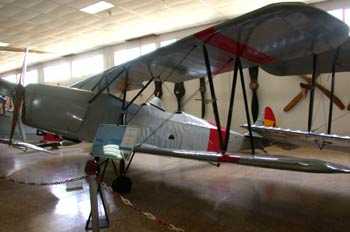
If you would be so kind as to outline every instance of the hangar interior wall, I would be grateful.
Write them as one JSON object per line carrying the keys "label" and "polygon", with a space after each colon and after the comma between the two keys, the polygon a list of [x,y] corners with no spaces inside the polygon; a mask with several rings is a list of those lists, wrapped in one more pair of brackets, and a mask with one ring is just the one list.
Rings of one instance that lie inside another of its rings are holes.
{"label": "hangar interior wall", "polygon": [[[298,76],[279,77],[270,75],[260,69],[258,80],[259,84],[258,95],[261,112],[265,106],[270,106],[274,110],[277,120],[278,126],[286,128],[297,129],[307,129],[309,94],[305,97],[290,111],[286,113],[282,110],[290,100],[301,91],[300,84],[303,80]],[[160,41],[177,38],[178,39],[203,29],[211,25],[207,25],[159,35],[159,36],[106,47],[69,57],[40,64],[32,65],[28,70],[35,68],[39,69],[39,82],[43,82],[43,67],[64,61],[69,61],[82,57],[87,57],[96,54],[104,54],[104,67],[107,68],[113,66],[113,52],[119,49],[155,42],[158,48]],[[221,118],[222,125],[226,125],[227,115],[227,110],[229,102],[232,79],[232,71],[224,74],[219,75],[214,78],[215,87],[217,95],[217,101]],[[314,119],[313,128],[320,132],[326,132],[329,106],[329,99],[317,88],[315,94]],[[201,111],[200,92],[190,99],[190,96],[198,90],[199,86],[199,80],[185,82],[186,94],[183,99],[186,103],[183,108],[184,111],[194,115],[200,117]],[[242,132],[246,131],[239,126],[246,122],[240,81],[238,79],[234,109],[232,129]],[[346,110],[340,110],[338,107],[334,106],[333,120],[334,119],[332,132],[341,135],[350,135],[350,127],[348,123],[350,116],[350,111]],[[336,75],[335,94],[339,97],[346,106],[350,103],[350,93],[348,87],[350,84],[350,73],[340,73]],[[173,112],[177,110],[176,98],[173,93],[174,84],[170,83],[165,83],[163,87],[163,101],[168,111]],[[350,1],[329,1],[318,4],[317,6],[325,10],[331,10],[339,8],[350,8]],[[143,103],[153,94],[154,86],[153,83],[141,96],[136,103]],[[330,90],[330,74],[324,74],[316,81]],[[249,86],[249,73],[244,69],[245,85],[247,91],[249,104],[250,104],[252,95]],[[215,122],[211,104],[206,104],[206,119]],[[80,79],[69,79],[68,81],[55,83],[63,86],[67,86],[76,82]],[[209,88],[207,84],[207,90],[206,95],[207,99],[211,99]],[[130,99],[135,93],[134,91],[127,94]],[[12,72],[18,72],[17,69]]]}

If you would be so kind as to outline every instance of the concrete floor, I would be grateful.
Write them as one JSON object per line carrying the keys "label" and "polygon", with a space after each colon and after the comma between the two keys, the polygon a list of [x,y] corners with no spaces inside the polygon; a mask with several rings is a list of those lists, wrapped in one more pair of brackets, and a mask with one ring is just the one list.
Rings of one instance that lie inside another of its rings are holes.
{"label": "concrete floor", "polygon": [[[333,231],[350,231],[350,175],[338,174],[312,174],[273,170],[226,164],[218,168],[202,162],[137,154],[136,155],[128,175],[133,179],[133,188],[131,193],[125,195],[131,202],[158,217],[186,231]],[[83,189],[72,191],[66,191],[66,185],[46,186],[32,186],[15,183],[0,178],[0,231],[46,231],[84,231],[86,220],[90,210],[88,184],[83,180]],[[0,175],[8,175],[15,179],[38,182],[55,182],[84,175],[85,161],[91,158],[87,155],[89,149],[88,143],[59,149],[57,156],[39,152],[23,152],[5,145],[0,145]],[[110,227],[100,231],[170,231],[166,227],[155,223],[113,197],[111,193],[104,191],[110,218]],[[350,166],[350,154],[339,153],[309,149],[298,149],[291,152],[272,147],[268,150],[272,154],[283,154],[310,157],[316,157]],[[107,182],[112,179],[110,170],[107,177]]]}

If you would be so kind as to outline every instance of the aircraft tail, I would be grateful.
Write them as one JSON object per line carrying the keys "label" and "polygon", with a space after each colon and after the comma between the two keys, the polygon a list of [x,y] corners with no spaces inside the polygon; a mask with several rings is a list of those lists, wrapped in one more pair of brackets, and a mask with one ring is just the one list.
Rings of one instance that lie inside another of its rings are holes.
{"label": "aircraft tail", "polygon": [[264,112],[262,112],[255,123],[255,125],[260,126],[273,127],[277,127],[277,125],[276,121],[275,116],[271,108],[266,106]]}

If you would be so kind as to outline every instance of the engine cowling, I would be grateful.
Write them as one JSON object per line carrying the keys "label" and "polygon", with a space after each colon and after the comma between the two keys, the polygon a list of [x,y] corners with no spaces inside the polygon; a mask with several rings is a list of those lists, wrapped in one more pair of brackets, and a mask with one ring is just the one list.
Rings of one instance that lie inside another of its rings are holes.
{"label": "engine cowling", "polygon": [[23,122],[28,125],[33,127],[52,132],[71,138],[75,139],[79,138],[77,134],[81,127],[89,105],[88,101],[92,98],[93,94],[88,91],[68,88],[37,84],[29,84],[25,89],[22,118]]}

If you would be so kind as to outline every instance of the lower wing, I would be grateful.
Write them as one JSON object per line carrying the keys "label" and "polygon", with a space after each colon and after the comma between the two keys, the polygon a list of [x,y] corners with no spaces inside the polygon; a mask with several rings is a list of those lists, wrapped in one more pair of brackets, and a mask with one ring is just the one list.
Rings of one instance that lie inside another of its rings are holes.
{"label": "lower wing", "polygon": [[150,146],[141,146],[139,147],[135,147],[133,151],[143,153],[182,158],[204,161],[212,162],[225,163],[232,163],[251,166],[294,171],[318,173],[350,173],[350,167],[345,166],[324,161],[315,159],[306,159],[293,157],[270,155],[251,155],[241,154],[229,155],[212,152],[185,150],[166,149]]}
{"label": "lower wing", "polygon": [[[329,134],[310,132],[303,131],[299,130],[293,130],[280,128],[252,125],[252,130],[267,139],[272,143],[280,143],[281,147],[284,147],[284,144],[287,148],[290,146],[311,146],[316,147],[322,149],[327,149],[345,152],[349,152],[350,148],[350,136],[341,136]],[[242,127],[247,128],[247,125],[243,125]]]}

